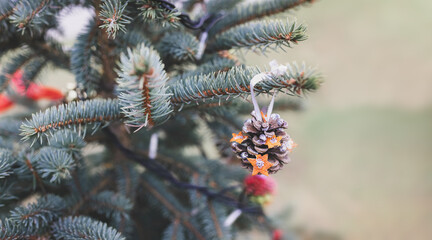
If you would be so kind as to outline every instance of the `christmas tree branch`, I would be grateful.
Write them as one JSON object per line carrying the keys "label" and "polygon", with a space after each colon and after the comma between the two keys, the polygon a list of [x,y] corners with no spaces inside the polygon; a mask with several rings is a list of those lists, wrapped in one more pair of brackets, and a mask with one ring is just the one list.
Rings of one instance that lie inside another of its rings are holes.
{"label": "christmas tree branch", "polygon": [[244,5],[239,5],[235,8],[226,14],[226,16],[213,27],[209,33],[210,36],[213,36],[217,34],[225,31],[233,27],[247,22],[256,19],[275,14],[283,12],[287,10],[295,7],[302,4],[308,3],[314,0],[267,0],[265,1],[261,1],[250,4]]}
{"label": "christmas tree branch", "polygon": [[65,151],[58,149],[50,147],[43,147],[36,156],[37,170],[40,173],[41,177],[53,183],[59,183],[63,180],[71,179],[72,173],[75,169],[76,165],[70,154]]}
{"label": "christmas tree branch", "polygon": [[0,8],[0,21],[6,19],[13,14],[16,9],[18,5],[19,4],[14,5],[8,1],[4,1],[3,3],[4,4],[0,3],[1,10]]}
{"label": "christmas tree branch", "polygon": [[279,20],[271,20],[267,21],[257,21],[245,23],[216,36],[209,44],[208,49],[211,51],[227,50],[233,48],[248,48],[265,50],[268,47],[283,47],[281,46],[291,47],[292,42],[296,44],[300,41],[306,40],[306,34],[305,36],[306,27],[295,22]]}
{"label": "christmas tree branch", "polygon": [[98,90],[100,86],[100,81],[101,77],[96,69],[92,65],[92,59],[95,57],[93,53],[92,47],[96,46],[97,24],[92,20],[85,29],[84,32],[79,35],[71,51],[71,70],[75,75],[78,87],[83,89],[89,92],[94,90]]}
{"label": "christmas tree branch", "polygon": [[36,58],[25,66],[24,69],[23,77],[22,78],[26,83],[35,81],[35,79],[42,70],[47,63],[47,61],[46,59],[42,57],[37,57],[39,58]]}
{"label": "christmas tree branch", "polygon": [[0,239],[8,240],[23,239],[39,239],[39,234],[35,229],[18,225],[17,225],[15,221],[12,221],[8,219],[3,220],[0,223]]}
{"label": "christmas tree branch", "polygon": [[216,213],[214,206],[213,208],[213,204],[211,201],[207,201],[208,210],[209,210],[211,217],[205,219],[211,219],[214,227],[214,229],[216,229],[217,236],[219,239],[223,239],[224,237],[224,232],[221,225],[219,221],[220,221],[219,218]]}
{"label": "christmas tree branch", "polygon": [[[117,59],[113,55],[114,47],[113,41],[109,39],[109,34],[105,31],[99,29],[97,36],[97,44],[100,55],[100,57],[102,64],[102,68],[103,72],[102,76],[103,82],[102,88],[107,90],[108,94],[106,95],[110,96],[114,88],[115,84],[115,80],[117,77],[115,70],[115,64]],[[101,10],[101,0],[95,0],[94,3],[95,16],[98,18],[99,14]],[[96,25],[100,27],[105,23],[100,19],[96,19]]]}
{"label": "christmas tree branch", "polygon": [[56,239],[98,239],[121,240],[125,240],[125,237],[122,236],[120,232],[113,228],[108,226],[105,222],[98,221],[88,217],[82,216],[71,217],[73,216],[63,218],[58,221],[52,226],[52,230],[53,234]]}
{"label": "christmas tree branch", "polygon": [[[233,97],[245,94],[250,94],[250,80],[256,75],[262,71],[255,67],[241,67],[235,67],[226,72],[214,73],[195,76],[180,80],[174,83],[169,85],[173,95],[171,99],[172,103],[177,104],[182,104],[200,100],[233,96]],[[276,91],[284,91],[288,94],[292,95],[299,94],[303,91],[312,91],[317,89],[321,82],[321,78],[311,69],[307,69],[305,66],[299,67],[295,64],[289,66],[286,72],[283,75],[276,77],[270,74],[268,79],[257,84],[255,87],[256,93],[268,93],[273,90]]]}
{"label": "christmas tree branch", "polygon": [[132,201],[124,196],[125,195],[118,194],[112,191],[105,190],[92,197],[90,201],[93,209],[100,214],[113,221],[119,223],[119,225],[123,225],[130,218],[129,214],[133,207]]}
{"label": "christmas tree branch", "polygon": [[11,22],[16,23],[17,27],[24,30],[25,28],[31,21],[50,1],[51,0],[44,0],[34,1],[24,0],[18,7],[13,16],[11,16]]}
{"label": "christmas tree branch", "polygon": [[122,112],[126,118],[126,125],[139,128],[146,127],[150,127],[165,122],[169,117],[173,107],[169,103],[169,95],[165,83],[168,79],[163,65],[157,52],[143,45],[139,45],[136,49],[128,51],[128,55],[124,54],[121,55],[119,77],[117,80],[118,86],[117,91],[118,97]]}
{"label": "christmas tree branch", "polygon": [[177,81],[181,79],[187,78],[195,75],[206,74],[214,72],[225,72],[232,68],[232,67],[236,65],[240,65],[240,64],[237,59],[231,56],[227,55],[227,51],[222,51],[217,54],[208,60],[204,62],[195,69],[190,71],[187,71],[181,74],[179,74],[175,76],[170,79],[170,83],[176,82]]}
{"label": "christmas tree branch", "polygon": [[[183,226],[184,225],[196,238],[197,239],[203,240],[205,239],[192,223],[190,223],[184,215],[185,213],[180,211],[178,206],[174,206],[172,203],[174,198],[171,196],[171,201],[165,198],[164,195],[170,195],[166,191],[163,195],[162,193],[158,192],[162,190],[161,186],[158,190],[151,185],[150,182],[155,183],[155,179],[149,179],[149,177],[145,178],[146,181],[142,181],[142,183],[141,183],[146,190],[155,198],[166,207],[173,216],[177,219],[179,219]],[[180,203],[174,202],[178,205]]]}
{"label": "christmas tree branch", "polygon": [[93,133],[100,128],[105,126],[108,122],[115,120],[120,119],[120,108],[116,99],[93,99],[93,100],[73,102],[70,103],[52,107],[43,112],[37,113],[32,115],[32,118],[21,125],[21,133],[24,141],[29,140],[33,140],[32,144],[39,139],[43,143],[43,139],[53,134],[58,130],[68,128],[78,132],[86,132],[88,125],[93,127]]}
{"label": "christmas tree branch", "polygon": [[[33,166],[35,158],[30,159],[26,157],[23,160],[24,163],[26,167],[33,176],[34,179],[39,187],[42,191],[44,194],[46,191],[45,186],[42,179],[36,170],[37,169]],[[34,188],[36,187],[35,183],[33,183]]]}
{"label": "christmas tree branch", "polygon": [[101,10],[99,14],[101,18],[99,19],[104,22],[99,27],[106,30],[109,37],[115,38],[118,31],[126,32],[125,25],[130,23],[131,18],[124,14],[126,8],[128,4],[128,1],[124,2],[123,4],[121,0],[103,0],[100,6]]}
{"label": "christmas tree branch", "polygon": [[[89,200],[107,186],[109,186],[112,182],[111,180],[107,178],[104,178],[96,184],[93,188],[81,195],[81,197],[78,202],[71,207],[69,212],[72,214],[76,214],[82,207],[83,205],[87,204]],[[80,184],[76,185],[79,186]]]}
{"label": "christmas tree branch", "polygon": [[183,226],[180,224],[180,220],[181,219],[177,218],[172,221],[172,222],[165,230],[163,234],[163,240],[183,239],[187,239],[186,238]]}
{"label": "christmas tree branch", "polygon": [[25,65],[29,62],[35,57],[36,57],[36,53],[28,49],[23,49],[20,53],[15,56],[13,56],[9,62],[5,64],[5,65],[2,70],[0,77],[0,92],[1,92],[6,89],[9,84],[9,82],[11,79],[13,74],[19,69]]}
{"label": "christmas tree branch", "polygon": [[16,160],[13,158],[12,153],[10,150],[0,148],[0,180],[9,176],[13,173],[12,168]]}
{"label": "christmas tree branch", "polygon": [[173,27],[178,27],[179,25],[180,19],[179,15],[182,14],[174,6],[164,2],[156,0],[140,0],[139,3],[142,4],[140,8],[142,16],[144,21],[154,21],[161,24],[162,26],[169,25]]}
{"label": "christmas tree branch", "polygon": [[17,207],[11,211],[11,215],[9,219],[17,225],[32,229],[38,229],[39,231],[49,226],[51,222],[57,219],[64,210],[66,205],[63,199],[55,195],[48,194],[43,197],[39,198],[37,202],[29,205],[25,207],[21,206]]}
{"label": "christmas tree branch", "polygon": [[198,47],[199,43],[196,37],[190,33],[177,31],[175,32],[170,32],[165,35],[160,42],[157,47],[158,50],[162,57],[168,61],[172,60],[179,61],[194,60],[196,55],[198,51]]}
{"label": "christmas tree branch", "polygon": [[16,137],[19,132],[20,120],[21,122],[21,120],[13,118],[3,118],[1,119],[0,120],[0,135],[4,137],[12,138]]}

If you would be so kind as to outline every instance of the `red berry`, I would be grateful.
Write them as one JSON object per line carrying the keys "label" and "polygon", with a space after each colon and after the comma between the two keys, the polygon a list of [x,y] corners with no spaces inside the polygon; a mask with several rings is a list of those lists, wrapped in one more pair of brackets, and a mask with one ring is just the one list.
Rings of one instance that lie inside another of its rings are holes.
{"label": "red berry", "polygon": [[275,229],[274,231],[273,229],[272,240],[281,240],[283,235],[281,230],[279,229]]}
{"label": "red berry", "polygon": [[274,193],[275,183],[271,178],[261,175],[252,175],[254,176],[250,176],[246,177],[244,181],[246,193],[249,195],[256,196],[262,196],[268,194],[272,194]]}

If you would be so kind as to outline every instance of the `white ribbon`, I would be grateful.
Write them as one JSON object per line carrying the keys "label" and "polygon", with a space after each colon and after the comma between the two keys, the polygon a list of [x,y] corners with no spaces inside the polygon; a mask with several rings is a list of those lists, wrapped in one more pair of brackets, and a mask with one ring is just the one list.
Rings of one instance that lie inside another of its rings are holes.
{"label": "white ribbon", "polygon": [[150,140],[149,149],[149,155],[148,153],[149,158],[153,160],[155,159],[157,155],[158,141],[158,133],[153,133],[151,136]]}
{"label": "white ribbon", "polygon": [[224,226],[226,227],[230,227],[237,219],[242,213],[243,212],[239,209],[234,210],[229,216],[228,216],[224,222]]}
{"label": "white ribbon", "polygon": [[200,40],[197,53],[195,57],[198,60],[200,60],[202,57],[206,47],[206,41],[208,37],[208,33],[207,32],[203,32],[200,37]]}
{"label": "white ribbon", "polygon": [[[250,84],[250,90],[251,94],[252,102],[254,106],[255,116],[258,121],[263,121],[260,108],[256,99],[256,97],[254,93],[254,89],[255,85],[261,81],[268,79],[271,76],[281,76],[285,74],[287,72],[288,68],[287,66],[278,64],[276,60],[272,60],[269,64],[271,68],[270,72],[260,73],[256,75],[251,79]],[[267,118],[270,118],[273,109],[276,93],[276,91],[273,95],[272,99],[268,107],[267,114]]]}

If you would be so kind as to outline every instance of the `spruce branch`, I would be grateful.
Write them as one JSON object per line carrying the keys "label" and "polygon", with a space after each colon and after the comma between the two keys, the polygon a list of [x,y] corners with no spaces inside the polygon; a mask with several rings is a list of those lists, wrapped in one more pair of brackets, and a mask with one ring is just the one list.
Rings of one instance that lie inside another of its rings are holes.
{"label": "spruce branch", "polygon": [[185,210],[181,204],[177,201],[175,197],[171,195],[168,191],[166,191],[161,182],[160,182],[149,174],[145,174],[143,177],[144,181],[142,183],[143,187],[149,192],[154,199],[154,205],[158,207],[169,217],[173,217],[180,220],[183,226],[188,229],[188,231],[192,233],[196,239],[202,240],[206,239],[204,237],[197,228],[194,223],[190,222],[190,220],[185,216],[186,214]]}
{"label": "spruce branch", "polygon": [[13,118],[1,118],[0,121],[0,136],[2,136],[8,138],[15,138],[18,134],[19,132],[20,120]]}
{"label": "spruce branch", "polygon": [[[178,26],[178,22],[180,22],[186,27],[192,29],[200,30],[207,33],[211,27],[223,17],[223,13],[213,14],[207,14],[200,18],[195,21],[190,19],[189,15],[182,13],[177,9],[175,5],[165,0],[140,0],[145,3],[142,8],[143,10],[143,15],[151,19],[162,20],[168,23],[174,27]],[[165,23],[162,24],[165,25]]]}
{"label": "spruce branch", "polygon": [[91,189],[89,185],[88,187],[88,182],[84,181],[82,183],[77,181],[75,184],[77,188],[81,187],[82,186],[86,188],[84,193],[83,189],[77,189],[80,193],[80,199],[70,208],[70,212],[74,214],[75,214],[81,209],[89,202],[91,198],[97,194],[110,184],[112,183],[111,179],[107,178],[98,179],[100,178],[97,179],[93,179],[97,183],[93,184],[92,183]]}
{"label": "spruce branch", "polygon": [[48,194],[38,199],[37,203],[32,203],[24,207],[23,206],[17,207],[11,211],[10,220],[19,226],[21,226],[32,229],[43,229],[49,226],[51,222],[57,219],[61,215],[65,208],[66,204],[63,199],[55,195]]}
{"label": "spruce branch", "polygon": [[[180,80],[169,85],[173,95],[171,101],[175,104],[182,104],[200,100],[233,96],[234,97],[246,94],[250,94],[250,82],[251,78],[261,72],[257,67],[246,67],[240,66],[233,68],[226,72],[214,73],[199,75]],[[303,91],[313,91],[317,89],[321,82],[321,77],[315,73],[312,69],[308,68],[304,65],[300,67],[294,63],[288,67],[287,71],[282,76],[278,77],[272,76],[268,79],[257,84],[255,88],[257,93],[268,93],[273,90],[278,91],[284,91],[290,95],[299,95]]]}
{"label": "spruce branch", "polygon": [[28,152],[24,150],[19,153],[17,159],[17,163],[18,167],[14,169],[14,173],[21,178],[26,179],[32,179],[32,189],[35,190],[37,185],[38,185],[44,194],[46,191],[44,183],[42,179],[38,173],[36,169],[36,164],[37,166],[36,159],[37,161],[36,155],[32,152],[28,153]]}
{"label": "spruce branch", "polygon": [[46,6],[50,1],[51,0],[35,0],[37,1],[29,0],[22,0],[13,15],[10,18],[12,23],[15,23],[17,27],[23,31],[25,30],[25,29],[28,25],[39,13],[43,11]]}
{"label": "spruce branch", "polygon": [[178,219],[174,219],[172,223],[165,229],[163,235],[162,240],[174,240],[172,239],[179,240],[183,240],[187,239],[185,234],[186,228],[185,230],[179,219],[177,218]]}
{"label": "spruce branch", "polygon": [[209,44],[208,49],[215,51],[226,50],[233,48],[245,48],[260,49],[263,51],[269,47],[273,47],[273,48],[285,46],[290,48],[292,43],[296,44],[300,41],[303,41],[307,38],[305,34],[306,27],[304,26],[288,20],[263,20],[259,21],[255,21],[246,23],[233,28],[219,35],[215,36],[214,40]]}
{"label": "spruce branch", "polygon": [[129,199],[122,195],[116,193],[112,191],[107,191],[107,190],[99,193],[93,197],[91,199],[93,207],[98,213],[104,215],[106,218],[111,219],[116,222],[120,222],[128,220],[130,219],[129,213],[132,209],[133,205]]}
{"label": "spruce branch", "polygon": [[9,62],[4,65],[0,76],[0,92],[1,92],[6,89],[9,84],[10,81],[13,74],[22,67],[28,63],[35,57],[36,57],[36,53],[33,51],[27,48],[23,48],[20,52],[11,58]]}
{"label": "spruce branch", "polygon": [[13,166],[16,160],[15,159],[13,156],[11,151],[7,149],[0,148],[0,179],[6,178],[6,177],[10,176],[13,172],[12,166]]}
{"label": "spruce branch", "polygon": [[224,18],[220,21],[210,30],[209,35],[212,36],[227,30],[233,27],[247,22],[256,19],[275,14],[283,12],[287,10],[306,3],[312,2],[315,0],[268,0],[264,1],[260,1],[250,4],[242,4],[238,5],[232,10],[228,12]]}
{"label": "spruce branch", "polygon": [[[200,194],[196,191],[189,191],[189,200],[193,208],[192,215],[200,225],[200,228],[205,230],[203,233],[206,239],[229,239],[228,233],[226,228],[222,226],[222,220],[226,215],[225,211],[223,206],[218,206],[217,213],[214,204],[210,200],[206,199],[206,196]],[[203,178],[195,175],[191,179],[191,183],[194,184],[201,185],[205,183],[205,181]]]}
{"label": "spruce branch", "polygon": [[[13,195],[14,186],[15,184],[11,181],[4,180],[6,181],[0,181],[0,208],[4,207],[5,205],[4,203],[8,201],[18,199],[18,197]],[[1,236],[1,223],[0,226],[0,239],[2,239]]]}
{"label": "spruce branch", "polygon": [[162,57],[163,58],[169,60],[173,59],[177,61],[194,60],[196,55],[198,51],[198,47],[199,43],[196,37],[190,33],[184,32],[176,31],[174,32],[169,32],[165,34],[157,48]]}
{"label": "spruce branch", "polygon": [[90,21],[86,27],[84,32],[79,35],[71,51],[70,57],[71,69],[75,76],[77,83],[78,87],[87,91],[90,92],[94,90],[98,90],[101,78],[100,73],[96,70],[94,66],[95,58],[93,48],[97,45],[96,32],[97,29],[94,21]]}
{"label": "spruce branch", "polygon": [[145,46],[142,44],[132,50],[128,49],[128,54],[122,54],[120,61],[120,69],[118,72],[119,77],[117,80],[118,85],[117,89],[117,93],[122,112],[126,118],[126,125],[134,127],[151,127],[162,123],[168,120],[172,111],[172,107],[169,101],[170,95],[167,91],[165,84],[168,78],[163,65],[157,52],[151,48]]}
{"label": "spruce branch", "polygon": [[215,56],[204,62],[196,68],[196,69],[184,72],[175,76],[170,79],[170,83],[176,82],[177,81],[181,79],[187,78],[195,75],[206,74],[214,72],[225,72],[227,71],[237,64],[236,60],[231,58],[222,57],[218,55]]}
{"label": "spruce branch", "polygon": [[115,169],[116,175],[116,183],[118,192],[122,194],[126,197],[133,202],[134,202],[135,197],[137,194],[136,190],[139,184],[139,175],[140,175],[136,168],[134,164],[129,162],[123,161],[121,161]]}
{"label": "spruce branch", "polygon": [[39,239],[39,234],[37,234],[36,229],[30,227],[26,227],[21,225],[17,225],[16,222],[9,219],[5,219],[1,221],[0,222],[0,239],[5,240],[9,240],[30,239]]}
{"label": "spruce branch", "polygon": [[4,138],[0,136],[0,148],[9,149],[13,149],[13,142],[6,138]]}
{"label": "spruce branch", "polygon": [[18,4],[13,4],[16,2],[10,1],[4,1],[0,2],[0,21],[7,19],[7,18],[13,14],[16,9],[17,5]]}
{"label": "spruce branch", "polygon": [[43,147],[36,156],[37,166],[37,170],[40,174],[42,178],[47,179],[53,183],[59,183],[63,180],[71,179],[71,174],[74,170],[76,165],[72,158],[70,154],[65,151],[50,147]]}
{"label": "spruce branch", "polygon": [[21,125],[21,134],[23,141],[32,140],[32,145],[38,138],[42,144],[43,139],[53,135],[55,131],[67,128],[71,129],[76,132],[82,132],[86,133],[87,127],[92,127],[93,131],[92,134],[102,127],[104,127],[111,121],[120,119],[120,109],[118,101],[115,99],[95,99],[91,100],[73,102],[51,107],[42,112],[32,114],[32,118]]}
{"label": "spruce branch", "polygon": [[46,28],[51,28],[57,26],[58,22],[56,18],[61,10],[68,6],[79,3],[79,0],[20,0],[15,9],[13,13],[9,18],[10,22],[14,24],[18,29],[20,31],[24,34],[26,29],[30,29],[30,34],[39,34],[44,35]]}
{"label": "spruce branch", "polygon": [[125,240],[125,237],[122,236],[120,232],[104,223],[85,216],[79,216],[77,217],[69,217],[63,218],[56,222],[52,227],[52,233],[56,239],[92,239],[115,240]]}
{"label": "spruce branch", "polygon": [[80,153],[82,148],[86,146],[86,143],[82,137],[77,133],[73,131],[66,129],[62,130],[60,130],[56,132],[52,135],[48,141],[49,142],[51,147],[59,149],[65,151],[73,156],[78,154]]}
{"label": "spruce branch", "polygon": [[155,21],[163,26],[167,25],[167,24],[173,27],[178,27],[180,22],[180,20],[179,16],[181,13],[176,9],[175,8],[171,9],[165,7],[160,1],[156,0],[140,0],[139,3],[142,4],[140,8],[141,12],[141,16],[142,16],[144,21]]}
{"label": "spruce branch", "polygon": [[27,64],[24,68],[23,78],[24,82],[28,83],[29,82],[34,82],[39,73],[41,72],[44,67],[47,63],[48,62],[45,58],[41,57],[37,57],[32,61]]}
{"label": "spruce branch", "polygon": [[109,37],[115,38],[118,31],[126,32],[125,26],[130,23],[132,19],[125,14],[124,13],[129,1],[115,0],[103,0],[101,4],[100,19],[104,23],[98,27],[105,29]]}

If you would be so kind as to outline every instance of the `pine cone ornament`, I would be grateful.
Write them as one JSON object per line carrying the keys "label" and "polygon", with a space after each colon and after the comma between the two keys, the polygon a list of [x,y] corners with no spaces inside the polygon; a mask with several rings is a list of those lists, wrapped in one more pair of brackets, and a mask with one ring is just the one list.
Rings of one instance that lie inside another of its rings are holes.
{"label": "pine cone ornament", "polygon": [[251,170],[253,175],[260,173],[266,175],[275,173],[284,167],[282,166],[289,162],[289,153],[296,145],[284,130],[288,126],[287,122],[282,119],[279,114],[271,114],[268,118],[261,110],[261,119],[257,119],[254,110],[251,114],[253,117],[245,121],[242,131],[238,134],[233,134],[233,138],[231,140],[231,145],[232,149],[236,154],[239,159],[241,159],[243,167]]}
{"label": "pine cone ornament", "polygon": [[279,65],[275,60],[270,63],[271,68],[270,72],[259,73],[252,78],[250,82],[250,86],[251,98],[254,108],[251,114],[252,118],[245,121],[242,131],[237,134],[233,133],[233,137],[231,140],[231,148],[241,160],[244,167],[252,171],[252,175],[261,174],[268,176],[282,169],[283,165],[289,162],[289,158],[288,154],[296,145],[284,130],[288,126],[287,122],[282,119],[279,114],[272,114],[275,99],[277,91],[274,93],[271,101],[268,107],[264,112],[260,110],[258,102],[254,93],[254,86],[260,82],[268,80],[270,76],[281,76],[286,72],[288,67],[283,65]]}

